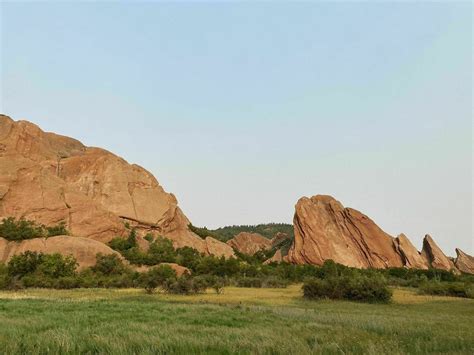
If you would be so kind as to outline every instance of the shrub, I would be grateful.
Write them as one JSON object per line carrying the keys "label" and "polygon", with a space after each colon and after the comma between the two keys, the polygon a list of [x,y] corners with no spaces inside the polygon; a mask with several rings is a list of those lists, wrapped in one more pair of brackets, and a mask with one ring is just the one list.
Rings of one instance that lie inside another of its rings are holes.
{"label": "shrub", "polygon": [[62,235],[68,235],[70,234],[66,227],[66,223],[63,221],[58,224],[59,225],[49,227],[45,227],[47,236],[50,237]]}
{"label": "shrub", "polygon": [[4,264],[0,264],[0,289],[7,289],[10,287],[12,280],[12,278],[8,271],[8,269],[6,265]]}
{"label": "shrub", "polygon": [[78,264],[73,256],[64,256],[58,253],[53,254],[46,254],[42,255],[40,264],[38,265],[37,272],[52,278],[69,277],[74,275]]}
{"label": "shrub", "polygon": [[108,244],[111,248],[120,252],[124,252],[128,250],[137,246],[136,235],[136,230],[132,229],[128,237],[128,238],[117,237],[112,239]]}
{"label": "shrub", "polygon": [[34,273],[42,262],[43,254],[31,251],[27,251],[21,254],[15,255],[11,258],[8,264],[8,271],[9,275],[20,278],[28,274]]}
{"label": "shrub", "polygon": [[155,241],[151,243],[149,249],[148,254],[151,265],[155,265],[166,262],[171,263],[175,262],[176,253],[171,240],[161,237],[157,237]]}
{"label": "shrub", "polygon": [[124,273],[127,269],[120,258],[116,254],[102,255],[100,252],[96,257],[96,264],[92,267],[92,271],[104,275],[118,275]]}
{"label": "shrub", "polygon": [[69,235],[65,222],[61,222],[57,225],[47,227],[43,225],[39,225],[32,221],[21,219],[17,220],[10,216],[9,218],[3,219],[0,225],[0,236],[11,241],[16,241],[44,237],[50,237],[60,235]]}
{"label": "shrub", "polygon": [[12,217],[3,220],[0,224],[0,236],[8,240],[12,241],[30,239],[45,236],[45,231],[42,226],[38,226],[35,222],[22,219],[17,221]]}
{"label": "shrub", "polygon": [[201,278],[196,278],[194,279],[189,277],[183,276],[176,280],[168,282],[164,285],[165,287],[165,291],[172,294],[179,294],[186,295],[200,293],[205,291],[207,287],[207,283]]}
{"label": "shrub", "polygon": [[466,283],[458,282],[449,282],[431,281],[427,281],[420,285],[419,289],[419,293],[422,294],[432,295],[449,296],[465,298],[474,298],[474,285]]}
{"label": "shrub", "polygon": [[154,239],[154,236],[150,233],[149,233],[145,235],[144,238],[146,240],[150,243],[152,243]]}
{"label": "shrub", "polygon": [[139,281],[141,286],[145,289],[145,291],[149,294],[153,293],[159,287],[161,287],[175,280],[176,278],[176,272],[168,265],[161,265],[151,269],[147,272],[140,275]]}
{"label": "shrub", "polygon": [[386,303],[391,300],[392,294],[385,281],[379,277],[358,276],[358,277],[341,276],[337,277],[329,277],[325,279],[314,279],[303,284],[303,293],[305,298],[310,299],[320,299],[324,298],[335,299],[343,299],[362,302],[375,303]]}

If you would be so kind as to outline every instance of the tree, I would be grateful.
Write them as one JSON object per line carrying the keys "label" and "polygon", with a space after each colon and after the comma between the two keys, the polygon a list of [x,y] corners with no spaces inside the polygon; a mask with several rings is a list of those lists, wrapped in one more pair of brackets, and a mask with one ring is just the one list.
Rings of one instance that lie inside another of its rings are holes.
{"label": "tree", "polygon": [[104,255],[99,252],[96,257],[96,264],[92,268],[93,271],[104,275],[118,275],[123,273],[126,271],[126,267],[123,263],[121,259],[115,254]]}
{"label": "tree", "polygon": [[143,273],[140,277],[140,283],[147,293],[150,294],[154,293],[157,288],[164,285],[169,282],[176,280],[176,272],[168,265],[161,265],[153,268],[148,271],[149,272]]}
{"label": "tree", "polygon": [[39,253],[30,251],[26,251],[26,252],[18,255],[14,255],[11,259],[8,264],[8,271],[9,275],[21,278],[22,277],[28,274],[33,274],[41,263],[44,256],[42,253]]}

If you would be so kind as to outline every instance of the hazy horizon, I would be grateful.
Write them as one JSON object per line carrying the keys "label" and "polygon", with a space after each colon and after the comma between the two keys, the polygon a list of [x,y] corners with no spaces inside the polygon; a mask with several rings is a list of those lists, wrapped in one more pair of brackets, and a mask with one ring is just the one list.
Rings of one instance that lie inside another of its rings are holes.
{"label": "hazy horizon", "polygon": [[207,227],[274,222],[292,223],[295,202],[301,197],[328,193],[347,206],[364,212],[392,237],[404,232],[420,250],[423,236],[430,233],[447,255],[454,255],[456,246],[473,255],[472,144],[472,3],[159,3],[1,3],[0,111],[16,120],[26,119],[46,130],[76,138],[87,145],[104,148],[151,171],[166,190],[175,194],[184,212],[194,225]]}

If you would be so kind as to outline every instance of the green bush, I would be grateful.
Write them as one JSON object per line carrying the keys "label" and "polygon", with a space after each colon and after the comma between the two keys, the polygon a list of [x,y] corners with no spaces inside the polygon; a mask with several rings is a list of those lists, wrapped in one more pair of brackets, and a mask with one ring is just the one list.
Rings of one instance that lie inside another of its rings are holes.
{"label": "green bush", "polygon": [[0,289],[5,289],[9,288],[12,282],[12,278],[8,271],[8,269],[6,265],[0,263]]}
{"label": "green bush", "polygon": [[176,280],[176,272],[168,265],[161,265],[151,269],[147,272],[140,275],[139,280],[140,284],[145,290],[149,294],[153,293],[158,287],[162,287],[171,282]]}
{"label": "green bush", "polygon": [[92,267],[92,271],[104,275],[119,275],[124,273],[127,271],[127,267],[123,263],[121,259],[115,254],[104,255],[100,253],[96,257],[96,264]]}
{"label": "green bush", "polygon": [[45,237],[45,231],[42,226],[38,226],[35,222],[22,219],[18,220],[18,222],[15,218],[11,217],[3,220],[0,224],[0,236],[8,240],[13,241],[29,239],[41,237]]}
{"label": "green bush", "polygon": [[74,257],[70,256],[64,256],[58,253],[53,254],[43,254],[41,258],[41,263],[38,265],[37,272],[51,278],[55,278],[68,277],[74,276],[76,269],[78,265]]}
{"label": "green bush", "polygon": [[466,283],[460,282],[449,282],[431,281],[427,281],[420,285],[419,289],[419,293],[422,294],[433,295],[448,296],[466,298],[474,298],[474,285]]}
{"label": "green bush", "polygon": [[189,295],[192,294],[200,293],[204,292],[207,288],[208,284],[204,279],[200,278],[194,278],[183,276],[178,279],[167,282],[164,286],[166,292],[173,294]]}
{"label": "green bush", "polygon": [[150,233],[149,233],[145,235],[144,238],[146,240],[150,243],[152,243],[154,240],[154,236]]}
{"label": "green bush", "polygon": [[390,301],[392,296],[392,292],[387,286],[385,281],[379,277],[374,277],[360,276],[356,277],[340,276],[334,276],[324,279],[314,279],[303,284],[303,293],[305,298],[310,299],[321,299],[325,298],[332,299],[342,299],[354,301],[373,303],[386,303]]}
{"label": "green bush", "polygon": [[20,278],[28,274],[34,273],[38,267],[42,263],[43,255],[44,254],[30,251],[27,251],[21,254],[15,255],[9,260],[8,267],[8,272],[10,276]]}
{"label": "green bush", "polygon": [[45,227],[46,229],[46,233],[48,237],[58,236],[63,235],[68,235],[70,234],[66,227],[66,223],[63,221],[58,224],[59,225],[49,227]]}
{"label": "green bush", "polygon": [[2,220],[0,224],[0,236],[10,241],[16,241],[44,237],[50,237],[60,235],[69,235],[69,231],[66,228],[65,222],[61,222],[55,226],[50,226],[38,225],[36,222],[23,219],[16,220],[15,218],[11,217]]}

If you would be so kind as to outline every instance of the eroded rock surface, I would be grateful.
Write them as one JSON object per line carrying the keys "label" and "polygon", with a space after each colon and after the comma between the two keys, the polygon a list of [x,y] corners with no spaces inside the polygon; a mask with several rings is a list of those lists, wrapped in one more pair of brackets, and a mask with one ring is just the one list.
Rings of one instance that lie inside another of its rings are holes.
{"label": "eroded rock surface", "polygon": [[395,249],[401,257],[404,266],[408,268],[427,269],[429,266],[427,261],[413,245],[410,241],[404,234],[400,234],[397,238],[394,239],[394,245]]}
{"label": "eroded rock surface", "polygon": [[464,252],[458,248],[456,248],[456,252],[457,256],[455,260],[455,265],[459,271],[466,273],[474,274],[474,257]]}
{"label": "eroded rock surface", "polygon": [[118,253],[106,245],[93,239],[79,237],[65,236],[56,236],[48,238],[39,238],[24,240],[20,242],[12,241],[8,241],[4,238],[0,238],[0,263],[6,263],[10,260],[12,256],[20,254],[28,251],[32,251],[40,253],[49,254],[59,253],[63,255],[71,255],[75,258],[79,265],[78,270],[95,265],[96,261],[96,256],[99,252],[104,255],[115,254],[124,260]]}
{"label": "eroded rock surface", "polygon": [[452,260],[446,256],[443,252],[435,242],[430,235],[426,235],[423,240],[423,246],[421,254],[422,256],[432,268],[444,270],[449,271],[456,269],[454,264]]}
{"label": "eroded rock surface", "polygon": [[241,232],[233,238],[226,243],[231,246],[231,247],[243,254],[253,255],[261,250],[268,250],[272,248],[272,241],[268,239],[257,233]]}
{"label": "eroded rock surface", "polygon": [[171,239],[176,247],[190,246],[206,254],[206,243],[188,229],[189,221],[178,206],[177,198],[172,194],[165,192],[153,175],[141,167],[128,163],[123,159],[103,149],[87,147],[74,139],[42,131],[38,126],[26,121],[14,121],[5,115],[0,115],[0,219],[7,217],[25,218],[47,225],[53,225],[65,220],[68,230],[75,236],[90,238],[106,243],[116,236],[124,236],[128,233],[124,226],[125,221],[143,233],[152,232]]}
{"label": "eroded rock surface", "polygon": [[233,248],[229,245],[213,238],[208,236],[205,240],[206,250],[207,254],[211,255],[222,256],[227,257],[225,258],[235,257],[235,254]]}
{"label": "eroded rock surface", "polygon": [[399,267],[403,265],[401,257],[395,250],[392,237],[379,228],[370,218],[358,211],[350,208],[345,208],[341,203],[330,196],[318,195],[310,198],[304,197],[299,200],[297,204],[294,218],[295,238],[287,257],[289,262],[300,264],[309,264],[322,265],[325,260],[331,259],[338,263],[352,267],[363,268],[372,267],[376,268]]}

